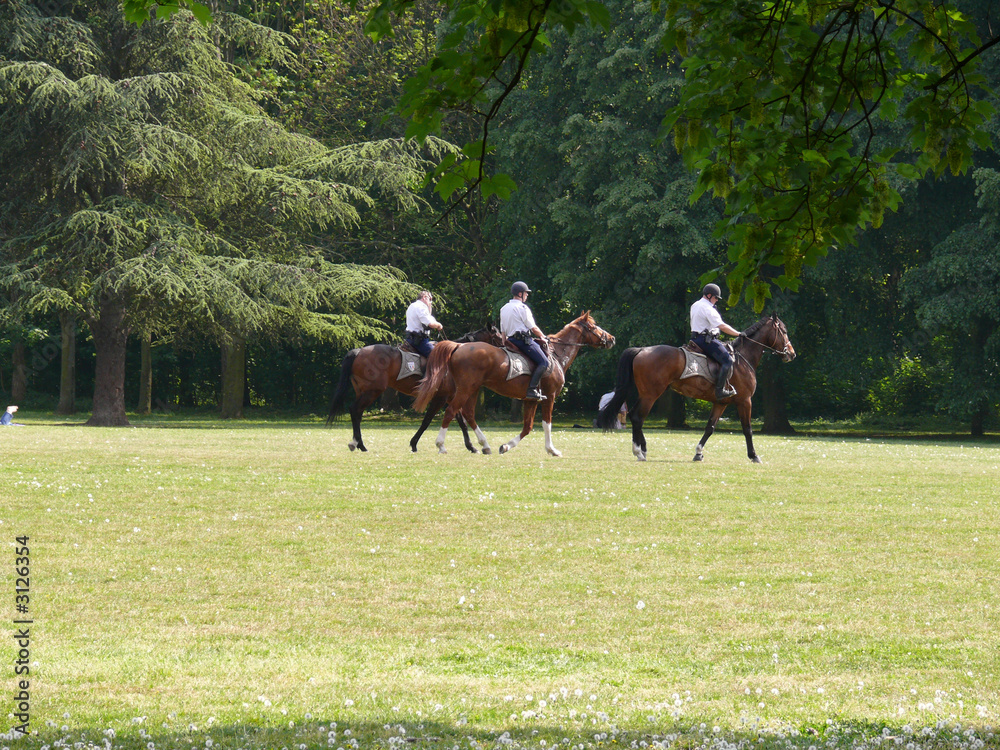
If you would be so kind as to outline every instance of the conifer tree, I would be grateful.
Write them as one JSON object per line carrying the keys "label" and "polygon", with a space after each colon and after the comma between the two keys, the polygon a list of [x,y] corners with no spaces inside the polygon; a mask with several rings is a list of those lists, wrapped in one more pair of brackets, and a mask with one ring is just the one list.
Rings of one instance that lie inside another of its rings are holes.
{"label": "conifer tree", "polygon": [[346,263],[323,252],[323,236],[350,231],[365,207],[383,199],[413,209],[421,203],[411,188],[446,146],[432,141],[422,149],[396,139],[333,149],[286,130],[266,115],[254,90],[222,52],[235,48],[263,63],[278,66],[290,61],[286,36],[237,16],[220,13],[209,29],[185,12],[136,26],[125,21],[117,2],[69,3],[51,18],[23,0],[11,0],[0,7],[0,202],[0,281],[16,302],[12,311],[23,318],[50,310],[76,314],[90,329],[97,353],[92,425],[127,425],[124,398],[125,346],[130,332],[161,332],[179,325],[196,326],[224,341],[241,340],[258,332],[292,330],[349,344],[385,331],[372,312],[405,301],[412,289],[395,269]]}

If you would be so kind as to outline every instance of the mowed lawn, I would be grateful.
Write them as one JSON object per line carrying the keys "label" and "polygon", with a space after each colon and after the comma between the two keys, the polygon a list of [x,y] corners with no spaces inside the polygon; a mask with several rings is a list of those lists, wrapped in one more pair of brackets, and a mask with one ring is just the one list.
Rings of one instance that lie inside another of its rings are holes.
{"label": "mowed lawn", "polygon": [[[999,746],[992,730],[1000,711],[999,444],[989,443],[757,436],[763,466],[748,462],[741,433],[717,433],[708,444],[705,463],[690,462],[700,432],[648,431],[649,462],[634,460],[628,434],[556,427],[553,438],[563,458],[546,456],[540,427],[508,455],[468,455],[453,427],[447,455],[436,454],[431,429],[416,455],[407,448],[413,425],[364,425],[369,453],[348,452],[348,422],[239,425],[189,422],[177,427],[98,429],[47,424],[0,430],[0,537],[7,546],[3,611],[14,612],[14,537],[31,536],[31,727],[39,736],[18,741],[17,748],[54,743],[125,747],[471,747],[758,746]],[[8,636],[1,649],[5,717],[14,697],[14,643]],[[485,427],[494,450],[517,432],[517,424]]]}

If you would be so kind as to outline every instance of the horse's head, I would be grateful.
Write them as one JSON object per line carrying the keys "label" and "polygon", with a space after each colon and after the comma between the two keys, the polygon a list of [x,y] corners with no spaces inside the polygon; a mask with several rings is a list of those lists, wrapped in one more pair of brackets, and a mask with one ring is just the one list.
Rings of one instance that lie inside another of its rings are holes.
{"label": "horse's head", "polygon": [[769,320],[771,331],[771,341],[767,345],[771,347],[775,352],[779,354],[784,362],[790,362],[795,359],[796,353],[792,344],[788,336],[787,330],[785,325],[776,314],[772,314]]}
{"label": "horse's head", "polygon": [[470,341],[489,343],[494,346],[502,346],[503,340],[500,331],[489,322],[486,326],[468,335]]}
{"label": "horse's head", "polygon": [[582,313],[580,317],[575,320],[573,325],[579,328],[583,334],[582,344],[598,348],[612,348],[615,344],[615,337],[599,327],[590,314],[589,310]]}

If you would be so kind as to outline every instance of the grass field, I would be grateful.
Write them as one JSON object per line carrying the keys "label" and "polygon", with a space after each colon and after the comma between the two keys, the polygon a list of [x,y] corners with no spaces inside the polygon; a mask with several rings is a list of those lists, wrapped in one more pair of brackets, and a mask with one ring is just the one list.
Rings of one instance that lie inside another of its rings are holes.
{"label": "grass field", "polygon": [[[254,748],[565,747],[979,748],[1000,746],[994,731],[1000,706],[998,443],[757,436],[763,466],[748,463],[740,433],[715,434],[700,465],[690,461],[699,433],[649,432],[649,462],[634,461],[628,435],[558,428],[553,437],[564,458],[546,456],[540,429],[507,456],[469,455],[452,429],[448,455],[437,455],[429,435],[417,455],[406,448],[413,425],[367,426],[368,454],[348,453],[349,425],[312,422],[238,425],[189,421],[176,428],[92,429],[35,422],[30,427],[0,430],[0,537],[7,546],[3,611],[15,614],[15,537],[30,535],[30,729],[37,733],[0,747]],[[15,638],[2,639],[2,717],[16,726]],[[493,448],[515,434],[516,425],[487,426]]]}

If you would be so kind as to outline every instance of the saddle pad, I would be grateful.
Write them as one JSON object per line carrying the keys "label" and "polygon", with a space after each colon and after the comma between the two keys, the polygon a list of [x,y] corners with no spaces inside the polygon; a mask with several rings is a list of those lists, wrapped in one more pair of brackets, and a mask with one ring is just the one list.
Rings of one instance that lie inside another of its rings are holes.
{"label": "saddle pad", "polygon": [[709,371],[709,361],[706,355],[695,353],[686,348],[682,348],[686,360],[684,369],[679,379],[684,379],[690,377],[699,376],[714,382],[715,378]]}
{"label": "saddle pad", "polygon": [[503,349],[508,359],[508,372],[506,380],[511,380],[522,375],[528,375],[534,370],[534,365],[527,357],[522,354],[513,352],[507,349]]}
{"label": "saddle pad", "polygon": [[396,379],[401,380],[408,377],[415,376],[422,376],[424,373],[424,359],[419,354],[399,349],[402,358],[399,373]]}

